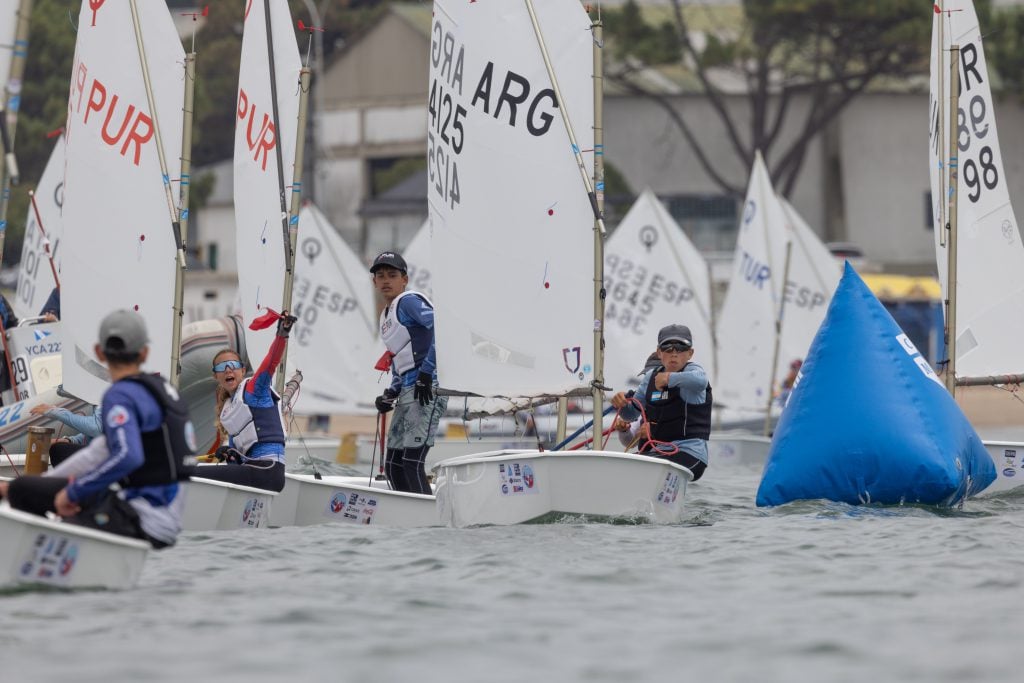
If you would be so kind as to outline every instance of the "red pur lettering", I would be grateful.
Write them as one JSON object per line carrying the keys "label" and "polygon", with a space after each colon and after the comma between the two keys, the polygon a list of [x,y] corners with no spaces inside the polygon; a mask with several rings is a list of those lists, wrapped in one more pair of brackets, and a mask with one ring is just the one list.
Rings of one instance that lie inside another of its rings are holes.
{"label": "red pur lettering", "polygon": [[240,88],[237,112],[239,120],[245,123],[246,133],[246,144],[253,153],[253,160],[261,165],[261,170],[266,171],[268,153],[276,146],[276,138],[275,127],[267,114],[263,114],[263,119],[257,137],[253,138],[253,126],[256,115],[256,104],[250,104],[249,99],[244,90]]}
{"label": "red pur lettering", "polygon": [[112,147],[122,144],[119,151],[122,156],[127,156],[128,148],[132,146],[132,161],[137,167],[140,163],[142,146],[152,138],[154,131],[151,118],[133,105],[129,104],[116,124],[116,133],[112,133],[111,122],[117,120],[116,115],[119,99],[119,95],[113,95],[107,108],[107,90],[98,79],[93,82],[88,98],[83,124],[87,124],[91,111],[100,112],[107,109],[100,132],[102,140]]}

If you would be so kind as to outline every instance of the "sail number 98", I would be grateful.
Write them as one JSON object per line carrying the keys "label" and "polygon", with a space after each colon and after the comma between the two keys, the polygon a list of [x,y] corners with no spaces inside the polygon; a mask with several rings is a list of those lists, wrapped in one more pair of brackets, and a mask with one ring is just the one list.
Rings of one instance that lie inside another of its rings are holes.
{"label": "sail number 98", "polygon": [[[991,191],[996,188],[999,182],[999,175],[991,147],[987,145],[980,149],[977,159],[967,158],[962,165],[962,176],[968,188],[968,197],[974,204],[980,200],[983,187]],[[966,108],[958,108],[957,125],[957,145],[962,157],[966,157],[973,139],[983,140],[991,128],[986,120],[988,112],[986,101],[981,95],[974,95]]]}

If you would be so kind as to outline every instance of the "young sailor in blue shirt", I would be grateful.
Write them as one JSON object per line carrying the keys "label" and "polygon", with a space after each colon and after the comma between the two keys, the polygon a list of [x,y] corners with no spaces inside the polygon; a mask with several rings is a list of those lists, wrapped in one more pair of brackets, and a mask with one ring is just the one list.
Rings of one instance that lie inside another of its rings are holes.
{"label": "young sailor in blue shirt", "polygon": [[[180,532],[184,490],[178,482],[188,479],[195,447],[195,438],[187,407],[172,386],[157,375],[140,372],[149,350],[144,318],[132,311],[121,310],[110,314],[101,322],[99,342],[95,347],[96,356],[107,364],[112,382],[102,399],[103,435],[95,440],[96,448],[89,449],[96,458],[90,461],[90,453],[79,452],[83,459],[76,465],[74,456],[66,463],[76,475],[73,479],[59,476],[41,477],[22,476],[0,490],[13,507],[41,515],[51,510],[72,523],[148,540],[156,549],[172,545]],[[119,493],[110,489],[114,483],[121,485]],[[84,470],[81,461],[90,463]]]}
{"label": "young sailor in blue shirt", "polygon": [[408,289],[408,268],[403,258],[395,252],[383,252],[376,257],[370,269],[374,286],[384,299],[386,305],[380,316],[380,336],[386,347],[392,374],[391,385],[374,401],[381,414],[395,409],[388,434],[385,473],[393,490],[424,494],[432,494],[424,465],[427,454],[433,443],[439,421],[447,406],[447,396],[437,396],[433,305],[423,294]]}
{"label": "young sailor in blue shirt", "polygon": [[218,448],[218,458],[227,458],[228,462],[225,466],[200,466],[194,476],[280,492],[285,486],[285,445],[287,432],[282,413],[281,397],[272,388],[274,375],[282,358],[289,335],[296,318],[286,311],[281,314],[263,315],[249,327],[257,329],[273,324],[272,319],[277,319],[276,335],[266,356],[251,378],[246,379],[244,366],[238,353],[230,349],[221,350],[214,356],[212,371],[218,384],[217,397],[219,424],[228,435],[228,444]]}
{"label": "young sailor in blue shirt", "polygon": [[[640,425],[640,453],[664,457],[691,470],[695,481],[703,475],[708,463],[707,441],[710,433],[713,396],[704,368],[693,361],[692,335],[688,327],[674,323],[661,329],[658,336],[658,366],[647,371],[642,379],[634,397],[642,406],[646,422]],[[641,416],[641,412],[634,402],[622,391],[612,396],[611,403],[621,411],[613,425],[624,442],[628,441],[632,421]]]}

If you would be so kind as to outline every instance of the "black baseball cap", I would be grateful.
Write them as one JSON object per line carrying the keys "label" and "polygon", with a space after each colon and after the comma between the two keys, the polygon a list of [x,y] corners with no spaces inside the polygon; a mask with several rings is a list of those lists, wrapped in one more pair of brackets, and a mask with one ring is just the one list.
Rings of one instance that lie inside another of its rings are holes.
{"label": "black baseball cap", "polygon": [[374,260],[370,268],[370,272],[374,273],[380,268],[385,266],[394,268],[400,271],[404,274],[408,272],[408,267],[405,261],[401,255],[395,252],[386,251],[379,254]]}
{"label": "black baseball cap", "polygon": [[692,336],[690,330],[687,326],[676,324],[671,324],[660,329],[658,336],[658,342],[659,346],[671,342],[677,342],[688,348],[692,348]]}

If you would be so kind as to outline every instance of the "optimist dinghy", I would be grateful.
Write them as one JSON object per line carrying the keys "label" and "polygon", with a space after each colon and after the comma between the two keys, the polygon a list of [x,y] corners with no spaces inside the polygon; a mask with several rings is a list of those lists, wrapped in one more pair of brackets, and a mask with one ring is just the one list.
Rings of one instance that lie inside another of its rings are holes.
{"label": "optimist dinghy", "polygon": [[271,518],[272,526],[305,526],[336,522],[340,523],[400,527],[437,526],[441,524],[434,496],[389,490],[385,481],[369,482],[367,477],[329,476],[318,479],[313,475],[287,474],[285,488],[275,505]]}
{"label": "optimist dinghy", "polygon": [[0,506],[0,585],[7,587],[18,585],[41,585],[65,588],[97,588],[122,589],[134,587],[138,582],[150,544],[144,541],[52,520],[10,508],[5,501]]}

